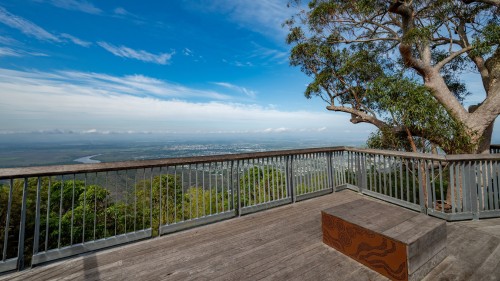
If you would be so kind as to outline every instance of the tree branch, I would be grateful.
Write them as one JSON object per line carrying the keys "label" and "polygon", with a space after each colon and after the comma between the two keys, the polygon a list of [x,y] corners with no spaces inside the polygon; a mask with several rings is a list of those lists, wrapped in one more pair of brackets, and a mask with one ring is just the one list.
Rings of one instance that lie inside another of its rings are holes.
{"label": "tree branch", "polygon": [[451,53],[449,56],[442,60],[433,67],[438,71],[445,65],[452,60],[458,56],[459,56],[464,53],[469,51],[472,50],[473,47],[472,46],[468,46],[468,47],[462,49],[456,52]]}
{"label": "tree branch", "polygon": [[[373,38],[371,39],[363,39],[345,40],[337,40],[333,41],[333,43],[346,43],[346,44],[353,43],[363,43],[377,41],[395,41],[399,42],[400,41],[399,38]],[[332,43],[332,42],[328,42],[331,43]]]}
{"label": "tree branch", "polygon": [[326,109],[332,111],[350,113],[352,117],[350,121],[354,124],[361,123],[370,123],[374,125],[378,128],[380,129],[388,126],[389,125],[374,116],[372,116],[363,111],[348,107],[342,106],[336,106],[332,104],[332,105],[327,106]]}

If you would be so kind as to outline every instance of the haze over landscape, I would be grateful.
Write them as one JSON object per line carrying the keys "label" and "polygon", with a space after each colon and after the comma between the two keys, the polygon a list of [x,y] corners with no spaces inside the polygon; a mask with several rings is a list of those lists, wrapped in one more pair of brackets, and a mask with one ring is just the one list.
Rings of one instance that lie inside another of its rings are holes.
{"label": "haze over landscape", "polygon": [[[303,93],[310,79],[297,68],[289,66],[289,46],[284,42],[287,31],[281,24],[297,10],[287,7],[287,0],[265,1],[240,0],[145,1],[26,0],[1,0],[0,5],[0,167],[70,163],[73,159],[100,154],[102,161],[198,155],[202,153],[235,153],[248,149],[258,150],[337,145],[362,145],[375,127],[365,124],[352,125],[347,114],[328,112],[320,99],[305,99]],[[465,101],[466,105],[477,104],[485,95],[478,74],[462,76],[471,94]],[[500,125],[496,122],[492,143],[500,142]],[[190,145],[174,152],[173,148],[183,144]]]}

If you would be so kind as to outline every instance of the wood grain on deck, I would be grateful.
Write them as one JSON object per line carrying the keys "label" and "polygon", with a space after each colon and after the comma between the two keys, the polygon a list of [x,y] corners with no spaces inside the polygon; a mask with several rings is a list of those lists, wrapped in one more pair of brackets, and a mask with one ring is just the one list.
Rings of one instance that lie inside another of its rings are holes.
{"label": "wood grain on deck", "polygon": [[[81,256],[7,275],[0,276],[0,280],[194,280],[387,280],[386,278],[347,257],[322,243],[321,220],[321,210],[358,199],[362,196],[347,190],[297,203],[165,236]],[[429,280],[479,280],[471,277],[485,278],[482,280],[500,280],[500,219],[448,224],[448,247],[449,256],[429,274]]]}

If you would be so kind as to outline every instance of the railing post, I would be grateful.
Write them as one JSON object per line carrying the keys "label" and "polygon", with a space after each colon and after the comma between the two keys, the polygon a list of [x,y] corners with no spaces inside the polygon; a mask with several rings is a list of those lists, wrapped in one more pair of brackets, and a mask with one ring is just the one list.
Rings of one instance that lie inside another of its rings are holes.
{"label": "railing post", "polygon": [[467,164],[468,169],[468,173],[466,173],[468,178],[467,183],[464,187],[465,188],[467,193],[470,194],[470,206],[473,219],[473,220],[477,220],[479,219],[479,215],[478,192],[478,182],[476,179],[476,163],[471,161]]}
{"label": "railing post", "polygon": [[24,182],[22,200],[21,216],[19,233],[18,252],[18,256],[17,267],[19,271],[24,269],[24,241],[25,237],[26,215],[27,202],[28,182],[28,178],[24,178]]}
{"label": "railing post", "polygon": [[332,161],[332,152],[330,151],[331,152],[327,152],[327,160],[328,182],[333,193],[334,191],[335,193],[335,185]]}
{"label": "railing post", "polygon": [[285,173],[287,176],[287,181],[288,185],[287,187],[291,198],[293,203],[297,202],[296,201],[296,196],[294,188],[293,179],[293,155],[287,155],[286,158],[286,165],[285,169],[286,169]]}
{"label": "railing post", "polygon": [[35,222],[34,236],[33,249],[33,255],[38,254],[39,242],[40,220],[40,215],[41,187],[41,180],[38,176],[37,185],[36,205]]}
{"label": "railing post", "polygon": [[355,152],[356,168],[356,181],[359,193],[362,193],[364,188],[365,188],[364,183],[364,177],[363,166],[361,163],[362,154],[358,152],[356,154]]}
{"label": "railing post", "polygon": [[421,213],[427,214],[427,211],[425,206],[426,201],[424,189],[426,189],[426,184],[424,183],[425,179],[424,171],[423,170],[425,167],[422,166],[422,160],[417,160],[418,179],[419,183],[419,202]]}
{"label": "railing post", "polygon": [[[237,160],[236,167],[236,194],[237,207],[236,209],[238,218],[240,215],[241,217],[241,196],[240,177],[239,160]],[[232,163],[231,168],[233,171],[233,165]]]}

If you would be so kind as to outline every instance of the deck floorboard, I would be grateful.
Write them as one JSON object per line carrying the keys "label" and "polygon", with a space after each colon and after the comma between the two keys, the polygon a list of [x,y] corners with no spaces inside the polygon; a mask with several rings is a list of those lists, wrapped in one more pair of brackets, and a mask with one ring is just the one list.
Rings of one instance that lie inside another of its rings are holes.
{"label": "deck floorboard", "polygon": [[[296,203],[176,233],[131,244],[91,253],[22,271],[0,276],[0,280],[69,280],[73,281],[82,280],[388,280],[382,276],[322,243],[321,222],[321,210],[359,199],[361,195],[347,190]],[[447,245],[448,257],[426,276],[425,280],[500,280],[500,219],[488,219],[479,221],[467,221],[447,224],[448,236]]]}

